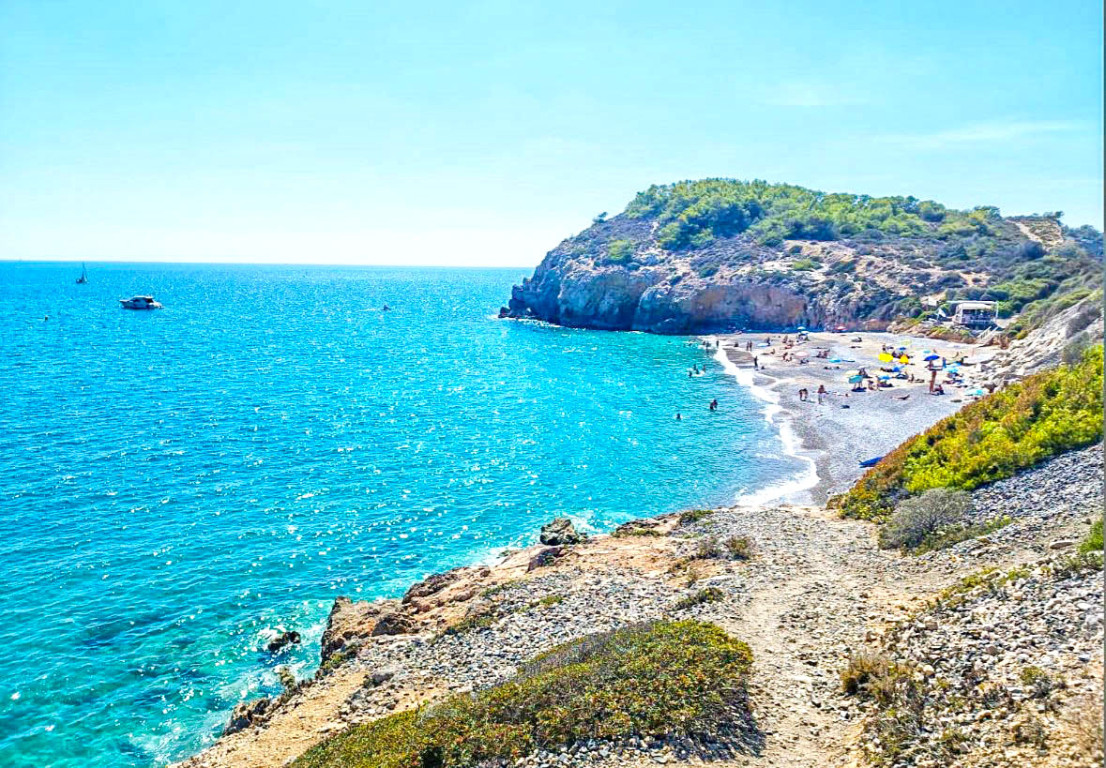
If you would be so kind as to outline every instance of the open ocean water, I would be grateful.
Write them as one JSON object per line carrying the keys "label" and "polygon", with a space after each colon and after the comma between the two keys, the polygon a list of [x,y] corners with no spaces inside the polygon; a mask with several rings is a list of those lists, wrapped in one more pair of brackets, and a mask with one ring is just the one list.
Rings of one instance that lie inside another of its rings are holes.
{"label": "open ocean water", "polygon": [[[731,501],[799,471],[752,397],[691,339],[582,331],[493,318],[523,271],[252,266],[91,264],[88,285],[75,285],[79,264],[0,263],[0,649],[0,764],[9,768],[151,766],[190,755],[215,739],[236,702],[279,690],[275,668],[289,663],[302,677],[313,672],[327,612],[338,594],[364,599],[400,595],[410,583],[435,571],[488,558],[501,548],[532,543],[542,522],[568,515],[589,531],[603,531],[632,518]],[[282,628],[300,630],[305,642],[277,660],[263,651],[267,640]],[[151,292],[166,308],[151,312],[122,311],[116,299]],[[688,378],[691,366],[706,367],[706,375]]]}

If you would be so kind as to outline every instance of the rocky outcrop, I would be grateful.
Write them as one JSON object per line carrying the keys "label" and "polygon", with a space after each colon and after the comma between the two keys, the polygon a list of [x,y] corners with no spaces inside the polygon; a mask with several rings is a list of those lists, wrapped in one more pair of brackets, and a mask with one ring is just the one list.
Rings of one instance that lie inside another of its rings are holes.
{"label": "rocky outcrop", "polygon": [[985,367],[996,384],[1005,384],[1070,360],[1065,360],[1065,353],[1070,357],[1089,344],[1102,343],[1104,331],[1103,314],[1100,296],[1093,295],[1059,312],[1021,339],[1015,341],[995,356]]}
{"label": "rocky outcrop", "polygon": [[354,601],[342,596],[336,599],[331,609],[321,641],[321,661],[324,663],[334,655],[372,636],[377,624],[397,607],[397,600],[375,602]]}
{"label": "rocky outcrop", "polygon": [[[500,314],[504,317],[530,317],[571,327],[584,327],[605,330],[637,330],[666,334],[679,334],[752,328],[781,328],[834,326],[839,323],[857,324],[853,307],[832,297],[815,298],[814,288],[803,280],[791,278],[772,283],[740,273],[703,277],[678,270],[678,265],[666,263],[631,271],[624,268],[573,262],[556,269],[539,270],[535,278],[515,287],[508,307]],[[887,322],[871,319],[862,324],[864,328],[882,328]]]}
{"label": "rocky outcrop", "polygon": [[567,518],[557,518],[540,528],[540,541],[543,545],[552,546],[570,545],[577,544],[585,540],[586,536],[577,532],[571,520]]}
{"label": "rocky outcrop", "polygon": [[234,709],[228,723],[223,732],[224,736],[264,723],[273,709],[274,700],[269,698],[261,698],[238,704]]}
{"label": "rocky outcrop", "polygon": [[417,631],[417,624],[411,616],[402,611],[393,611],[383,614],[375,625],[371,633],[372,637],[408,634]]}
{"label": "rocky outcrop", "polygon": [[[1049,217],[1003,218],[996,209],[956,212],[908,198],[875,200],[861,196],[836,196],[850,201],[814,228],[798,222],[827,196],[807,190],[806,209],[775,207],[770,195],[751,203],[749,184],[727,180],[679,183],[642,194],[619,216],[597,219],[592,226],[549,251],[532,276],[514,287],[500,317],[536,319],[570,327],[677,334],[746,330],[824,329],[843,325],[855,330],[885,330],[893,319],[918,319],[926,296],[1005,300],[1021,278],[1017,268],[1048,254],[1080,262],[1078,269],[1097,277],[1101,255],[1101,234],[1091,231],[1086,242]],[[896,210],[896,218],[870,217],[872,206]],[[721,188],[728,184],[734,195],[745,199],[744,213]],[[866,219],[863,228],[849,225],[850,217]],[[1057,284],[1071,271],[1053,270]],[[673,228],[685,231],[686,236],[673,236]],[[990,285],[998,289],[993,296],[986,293]]]}

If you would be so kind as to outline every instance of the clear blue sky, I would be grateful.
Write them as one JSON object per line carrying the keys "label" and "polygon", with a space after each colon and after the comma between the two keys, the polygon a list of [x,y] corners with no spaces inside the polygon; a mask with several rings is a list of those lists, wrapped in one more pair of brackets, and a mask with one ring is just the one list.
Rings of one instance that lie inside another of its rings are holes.
{"label": "clear blue sky", "polygon": [[928,197],[956,207],[993,203],[1009,214],[1063,209],[1066,223],[1102,225],[1102,18],[1099,0],[1040,2],[744,2],[525,2],[518,0],[419,2],[272,0],[5,0],[0,3],[0,258],[122,259],[533,265],[560,239],[581,229],[600,211],[616,212],[647,185],[710,175],[787,181],[826,190]]}

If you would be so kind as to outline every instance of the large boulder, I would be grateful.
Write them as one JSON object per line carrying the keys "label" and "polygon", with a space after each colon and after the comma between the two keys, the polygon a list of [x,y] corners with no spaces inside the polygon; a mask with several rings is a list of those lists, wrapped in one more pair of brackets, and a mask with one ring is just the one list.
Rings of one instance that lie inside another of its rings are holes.
{"label": "large boulder", "polygon": [[542,527],[540,533],[540,542],[547,546],[561,546],[577,544],[585,540],[586,536],[577,532],[571,520],[567,518],[557,518]]}

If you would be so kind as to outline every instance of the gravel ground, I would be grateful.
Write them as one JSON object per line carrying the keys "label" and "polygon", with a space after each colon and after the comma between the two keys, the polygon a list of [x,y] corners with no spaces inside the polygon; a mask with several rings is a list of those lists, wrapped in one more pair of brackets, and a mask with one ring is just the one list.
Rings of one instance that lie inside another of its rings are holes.
{"label": "gravel ground", "polygon": [[[494,582],[506,565],[463,573],[437,603],[414,601],[406,609],[423,625],[416,633],[366,638],[357,655],[294,695],[258,726],[233,734],[187,763],[191,767],[282,765],[330,732],[420,703],[495,684],[511,676],[521,661],[577,637],[656,618],[696,618],[713,622],[751,645],[755,667],[750,682],[751,718],[715,741],[672,740],[586,743],[520,760],[522,766],[639,766],[678,762],[822,768],[848,764],[871,743],[855,739],[873,714],[842,693],[839,674],[853,654],[865,649],[898,655],[961,691],[970,671],[985,663],[989,679],[1015,690],[1012,680],[1027,663],[1063,673],[1072,694],[1056,698],[1055,733],[1063,731],[1067,708],[1093,683],[1101,684],[1101,669],[1083,661],[1101,641],[1102,571],[1064,581],[1046,577],[1040,568],[1000,593],[984,592],[955,608],[934,609],[927,601],[959,578],[985,567],[1011,568],[1058,558],[1086,531],[1089,515],[1102,509],[1102,448],[1072,453],[973,495],[980,518],[1008,513],[1017,521],[993,534],[916,558],[877,549],[871,524],[839,519],[821,508],[790,506],[722,509],[687,526],[668,519],[649,536],[599,537],[567,549],[570,554],[528,574],[524,565],[534,552],[520,553],[523,567]],[[747,539],[753,557],[694,558],[707,540]],[[430,620],[439,609],[476,619],[465,632],[445,633]],[[681,609],[675,604],[709,585],[721,588],[724,599]],[[968,733],[989,750],[998,739],[987,726]],[[952,715],[933,704],[934,728]],[[1072,672],[1075,664],[1091,671],[1089,681]]]}

